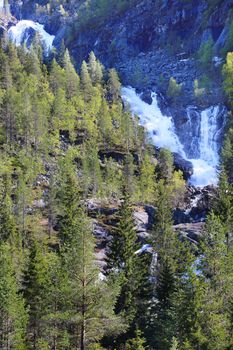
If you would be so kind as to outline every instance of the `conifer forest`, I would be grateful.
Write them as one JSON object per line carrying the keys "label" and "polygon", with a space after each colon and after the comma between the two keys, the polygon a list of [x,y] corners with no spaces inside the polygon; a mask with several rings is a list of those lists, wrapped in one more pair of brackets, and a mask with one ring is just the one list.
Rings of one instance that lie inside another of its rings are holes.
{"label": "conifer forest", "polygon": [[233,3],[229,0],[0,0],[0,350],[233,350]]}

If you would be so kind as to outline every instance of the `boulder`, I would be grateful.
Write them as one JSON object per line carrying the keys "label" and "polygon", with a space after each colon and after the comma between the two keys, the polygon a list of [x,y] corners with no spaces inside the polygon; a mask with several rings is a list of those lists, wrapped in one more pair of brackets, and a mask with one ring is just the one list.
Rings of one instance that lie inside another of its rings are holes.
{"label": "boulder", "polygon": [[180,155],[177,153],[173,153],[174,159],[174,165],[176,170],[181,170],[183,174],[184,179],[187,180],[193,175],[193,164],[189,161],[185,159]]}

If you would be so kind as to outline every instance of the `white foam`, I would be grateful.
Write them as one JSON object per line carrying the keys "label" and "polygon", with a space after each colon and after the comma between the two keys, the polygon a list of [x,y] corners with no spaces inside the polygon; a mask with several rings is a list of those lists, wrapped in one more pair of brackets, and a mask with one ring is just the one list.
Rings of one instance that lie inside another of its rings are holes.
{"label": "white foam", "polygon": [[147,252],[152,253],[153,251],[153,249],[151,245],[149,244],[144,244],[141,248],[134,253],[135,254],[140,254],[144,252]]}
{"label": "white foam", "polygon": [[2,10],[4,6],[4,0],[0,0],[0,10]]}
{"label": "white foam", "polygon": [[[217,140],[220,131],[217,124],[217,118],[219,111],[219,106],[213,106],[201,112],[200,125],[200,134],[198,138],[200,149],[200,159],[187,159],[184,148],[176,134],[174,124],[171,118],[162,114],[161,110],[159,109],[156,94],[152,92],[152,104],[150,105],[143,101],[132,87],[122,88],[122,94],[123,100],[128,102],[132,113],[139,116],[141,124],[146,128],[149,133],[154,144],[158,147],[168,148],[170,151],[179,153],[183,158],[192,162],[194,170],[193,175],[190,180],[190,183],[196,186],[203,187],[211,184],[216,185],[218,181],[217,167],[219,162],[218,147]],[[190,138],[189,134],[189,130],[187,130],[187,138]],[[190,139],[190,147],[192,147],[192,139]]]}
{"label": "white foam", "polygon": [[25,31],[29,28],[31,28],[38,32],[40,36],[42,41],[45,45],[48,51],[52,48],[54,39],[56,37],[53,35],[51,35],[44,30],[44,25],[34,22],[30,20],[21,20],[23,21],[19,21],[16,25],[11,27],[8,31],[9,38],[18,46],[23,44],[23,41],[27,44],[29,37],[25,38]]}
{"label": "white foam", "polygon": [[150,105],[143,101],[133,88],[129,87],[122,89],[122,98],[129,103],[132,114],[139,116],[141,123],[146,129],[149,133],[152,140],[155,145],[159,147],[163,147],[180,154],[185,157],[185,155],[182,144],[180,143],[179,139],[176,134],[173,122],[171,117],[164,116],[159,108],[156,94],[152,92],[152,104]]}
{"label": "white foam", "polygon": [[194,171],[190,181],[191,184],[198,187],[203,187],[209,185],[217,185],[218,181],[218,176],[217,167],[213,165],[202,159],[190,159],[193,165],[193,169]]}

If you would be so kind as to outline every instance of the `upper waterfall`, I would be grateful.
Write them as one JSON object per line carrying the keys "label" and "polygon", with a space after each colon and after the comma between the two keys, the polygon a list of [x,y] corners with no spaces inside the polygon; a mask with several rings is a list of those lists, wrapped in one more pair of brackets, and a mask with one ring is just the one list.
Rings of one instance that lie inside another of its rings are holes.
{"label": "upper waterfall", "polygon": [[34,30],[36,32],[40,35],[41,39],[47,50],[51,50],[55,36],[48,33],[44,30],[44,26],[41,24],[34,22],[30,20],[20,20],[16,25],[11,27],[8,31],[9,38],[17,45],[20,45],[24,43],[27,45],[29,39],[31,35],[30,30]]}
{"label": "upper waterfall", "polygon": [[[168,148],[170,151],[179,153],[183,158],[192,162],[194,171],[190,181],[193,185],[202,187],[211,184],[217,184],[218,178],[217,171],[217,167],[219,163],[219,150],[218,141],[224,125],[219,126],[218,117],[220,110],[220,106],[214,106],[200,112],[195,111],[199,117],[192,121],[190,117],[190,109],[187,107],[188,130],[184,130],[186,142],[183,145],[178,136],[172,118],[167,116],[163,115],[158,105],[156,94],[152,92],[152,104],[150,105],[143,101],[132,87],[122,88],[122,96],[125,101],[129,103],[130,107],[132,113],[139,116],[141,122],[145,127],[149,133],[153,142],[156,146]],[[190,133],[191,129],[195,129],[195,143]],[[186,156],[188,152],[189,157]]]}

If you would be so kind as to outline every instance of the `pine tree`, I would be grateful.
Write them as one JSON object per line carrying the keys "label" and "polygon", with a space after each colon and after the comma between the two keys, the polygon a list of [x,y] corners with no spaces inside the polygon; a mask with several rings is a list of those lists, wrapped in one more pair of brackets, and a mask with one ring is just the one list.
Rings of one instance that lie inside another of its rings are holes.
{"label": "pine tree", "polygon": [[228,99],[228,102],[232,108],[233,104],[233,82],[232,78],[233,66],[233,53],[231,52],[230,51],[227,55],[227,57],[225,65],[223,67],[224,84],[224,88],[226,95]]}
{"label": "pine tree", "polygon": [[123,180],[124,186],[126,190],[131,196],[135,190],[136,185],[135,180],[134,174],[135,170],[135,167],[133,155],[131,153],[127,153],[124,160],[123,176]]}
{"label": "pine tree", "polygon": [[52,89],[53,93],[55,93],[60,89],[66,90],[65,89],[65,72],[58,64],[54,58],[51,65],[51,67],[49,77],[50,85]]}
{"label": "pine tree", "polygon": [[203,310],[202,300],[203,292],[203,277],[200,270],[200,258],[194,255],[193,247],[187,242],[180,242],[179,251],[179,264],[176,273],[176,286],[175,301],[176,321],[177,327],[176,332],[176,336],[182,349],[192,349],[200,347],[205,337],[202,330],[202,326],[200,316]]}
{"label": "pine tree", "polygon": [[25,270],[23,278],[23,291],[27,305],[29,309],[29,322],[27,335],[27,343],[29,348],[40,349],[42,345],[46,348],[53,347],[56,349],[66,349],[66,344],[70,345],[67,336],[68,332],[66,322],[66,314],[69,303],[68,296],[69,296],[67,274],[60,260],[59,256],[52,252],[49,252],[46,246],[35,241],[31,241],[28,265]]}
{"label": "pine tree", "polygon": [[27,314],[24,301],[19,289],[15,276],[11,253],[11,249],[10,244],[6,243],[0,245],[0,267],[1,265],[0,273],[0,345],[1,349],[6,350],[26,350],[25,341],[26,328],[27,320]]}
{"label": "pine tree", "polygon": [[173,158],[172,154],[169,150],[165,149],[161,148],[163,149],[160,149],[158,159],[158,174],[160,179],[165,179],[166,181],[166,183],[169,183],[171,181],[174,168],[173,167]]}
{"label": "pine tree", "polygon": [[[227,176],[230,183],[232,183],[233,181],[233,166],[232,168],[233,160],[233,129],[231,124],[226,133],[226,134],[222,150],[222,163]],[[231,117],[231,116],[232,115],[228,116]]]}
{"label": "pine tree", "polygon": [[0,185],[0,238],[0,242],[15,238],[15,234],[16,230],[15,220],[13,214],[13,210],[12,208],[13,204],[11,198],[11,192],[9,174],[5,174],[1,180]]}
{"label": "pine tree", "polygon": [[103,75],[103,70],[102,66],[98,60],[97,60],[95,55],[93,51],[90,52],[88,63],[88,69],[93,85],[100,84],[102,83]]}
{"label": "pine tree", "polygon": [[64,39],[62,39],[58,52],[57,61],[62,68],[64,68],[65,62],[65,58],[64,60],[66,49],[64,41]]}
{"label": "pine tree", "polygon": [[100,168],[100,163],[98,153],[98,146],[95,141],[96,140],[92,140],[90,141],[85,143],[83,150],[84,151],[83,156],[83,170],[84,174],[83,178],[85,195],[87,195],[89,191],[95,196],[100,194],[102,190],[102,176]]}
{"label": "pine tree", "polygon": [[210,349],[223,349],[227,347],[229,320],[226,313],[225,306],[227,303],[229,297],[228,292],[228,285],[229,281],[225,270],[226,266],[227,248],[224,229],[218,217],[213,213],[211,213],[207,221],[205,231],[206,233],[205,238],[202,244],[202,269],[203,273],[206,277],[206,281],[205,292],[202,301],[203,305],[202,320],[202,329],[206,337],[205,342]]}
{"label": "pine tree", "polygon": [[110,145],[111,136],[113,131],[113,127],[112,120],[109,108],[107,103],[106,100],[103,99],[101,109],[98,116],[98,126],[102,137],[101,141],[103,142],[103,146],[107,149]]}
{"label": "pine tree", "polygon": [[143,336],[142,335],[140,331],[140,330],[137,329],[135,333],[135,338],[128,340],[126,344],[126,350],[145,350],[145,346],[144,348],[145,343],[145,339],[141,337]]}
{"label": "pine tree", "polygon": [[175,323],[176,320],[175,315],[175,300],[176,284],[175,279],[174,268],[168,258],[163,257],[159,263],[156,285],[155,292],[156,303],[155,310],[155,318],[153,326],[153,335],[151,339],[153,346],[163,349],[164,348],[169,348],[172,342],[172,337],[173,337],[176,324]]}
{"label": "pine tree", "polygon": [[145,273],[148,274],[148,266],[140,261],[140,257],[136,254],[135,254],[138,249],[137,239],[131,204],[129,194],[125,191],[122,204],[119,210],[119,222],[111,243],[107,258],[108,264],[108,268],[111,278],[116,279],[120,281],[120,293],[117,299],[116,308],[115,307],[116,314],[122,315],[126,321],[128,326],[128,331],[125,335],[121,336],[116,340],[116,344],[126,343],[124,342],[132,336],[132,332],[135,330],[136,324],[136,315],[139,314],[140,305],[139,297],[142,293],[145,281]]}
{"label": "pine tree", "polygon": [[158,254],[158,259],[154,279],[154,286],[151,298],[151,303],[150,312],[148,316],[148,321],[147,334],[152,334],[154,335],[149,337],[150,346],[161,349],[171,347],[172,340],[176,327],[175,295],[176,293],[176,263],[177,240],[172,229],[172,210],[169,195],[164,181],[160,180],[157,185],[156,208],[154,228],[152,234],[152,242],[154,249]]}
{"label": "pine tree", "polygon": [[150,156],[146,153],[145,157],[142,162],[140,169],[139,190],[140,191],[139,196],[140,200],[144,203],[153,203],[155,200],[155,166],[152,162]]}
{"label": "pine tree", "polygon": [[114,102],[118,101],[121,95],[121,83],[120,83],[118,75],[115,69],[110,69],[108,73],[108,77],[107,90],[108,94],[107,96],[109,100],[109,101]]}
{"label": "pine tree", "polygon": [[65,51],[64,60],[64,65],[66,84],[66,94],[68,99],[78,95],[79,91],[80,80],[78,74],[77,74],[73,65],[70,58],[69,51],[67,50]]}
{"label": "pine tree", "polygon": [[60,161],[59,167],[58,180],[59,188],[57,188],[57,193],[56,198],[60,215],[59,224],[60,228],[59,233],[59,237],[62,244],[71,242],[75,231],[73,225],[73,218],[79,209],[80,203],[80,190],[75,167],[73,160],[73,156],[72,152],[67,154],[65,158]]}
{"label": "pine tree", "polygon": [[93,94],[93,88],[91,79],[90,75],[88,71],[88,67],[86,62],[84,60],[81,67],[81,76],[80,74],[81,80],[81,89],[83,93],[84,97],[84,99],[86,102],[90,101],[91,98]]}
{"label": "pine tree", "polygon": [[99,277],[100,272],[94,261],[94,241],[91,230],[90,224],[83,211],[80,209],[73,218],[73,229],[74,229],[72,242],[64,247],[63,255],[64,263],[68,272],[70,291],[70,321],[73,331],[71,337],[71,342],[72,346],[81,350],[87,349],[89,345],[99,340],[107,332],[112,331],[117,333],[121,327],[119,327],[118,321],[113,311],[117,289],[113,284],[109,285],[106,281],[101,281]]}
{"label": "pine tree", "polygon": [[222,223],[225,228],[227,241],[229,240],[230,233],[232,232],[233,224],[233,202],[232,198],[233,188],[228,182],[228,179],[225,171],[224,168],[223,168],[220,174],[218,191],[217,196],[217,198],[214,204],[214,210],[221,220]]}

